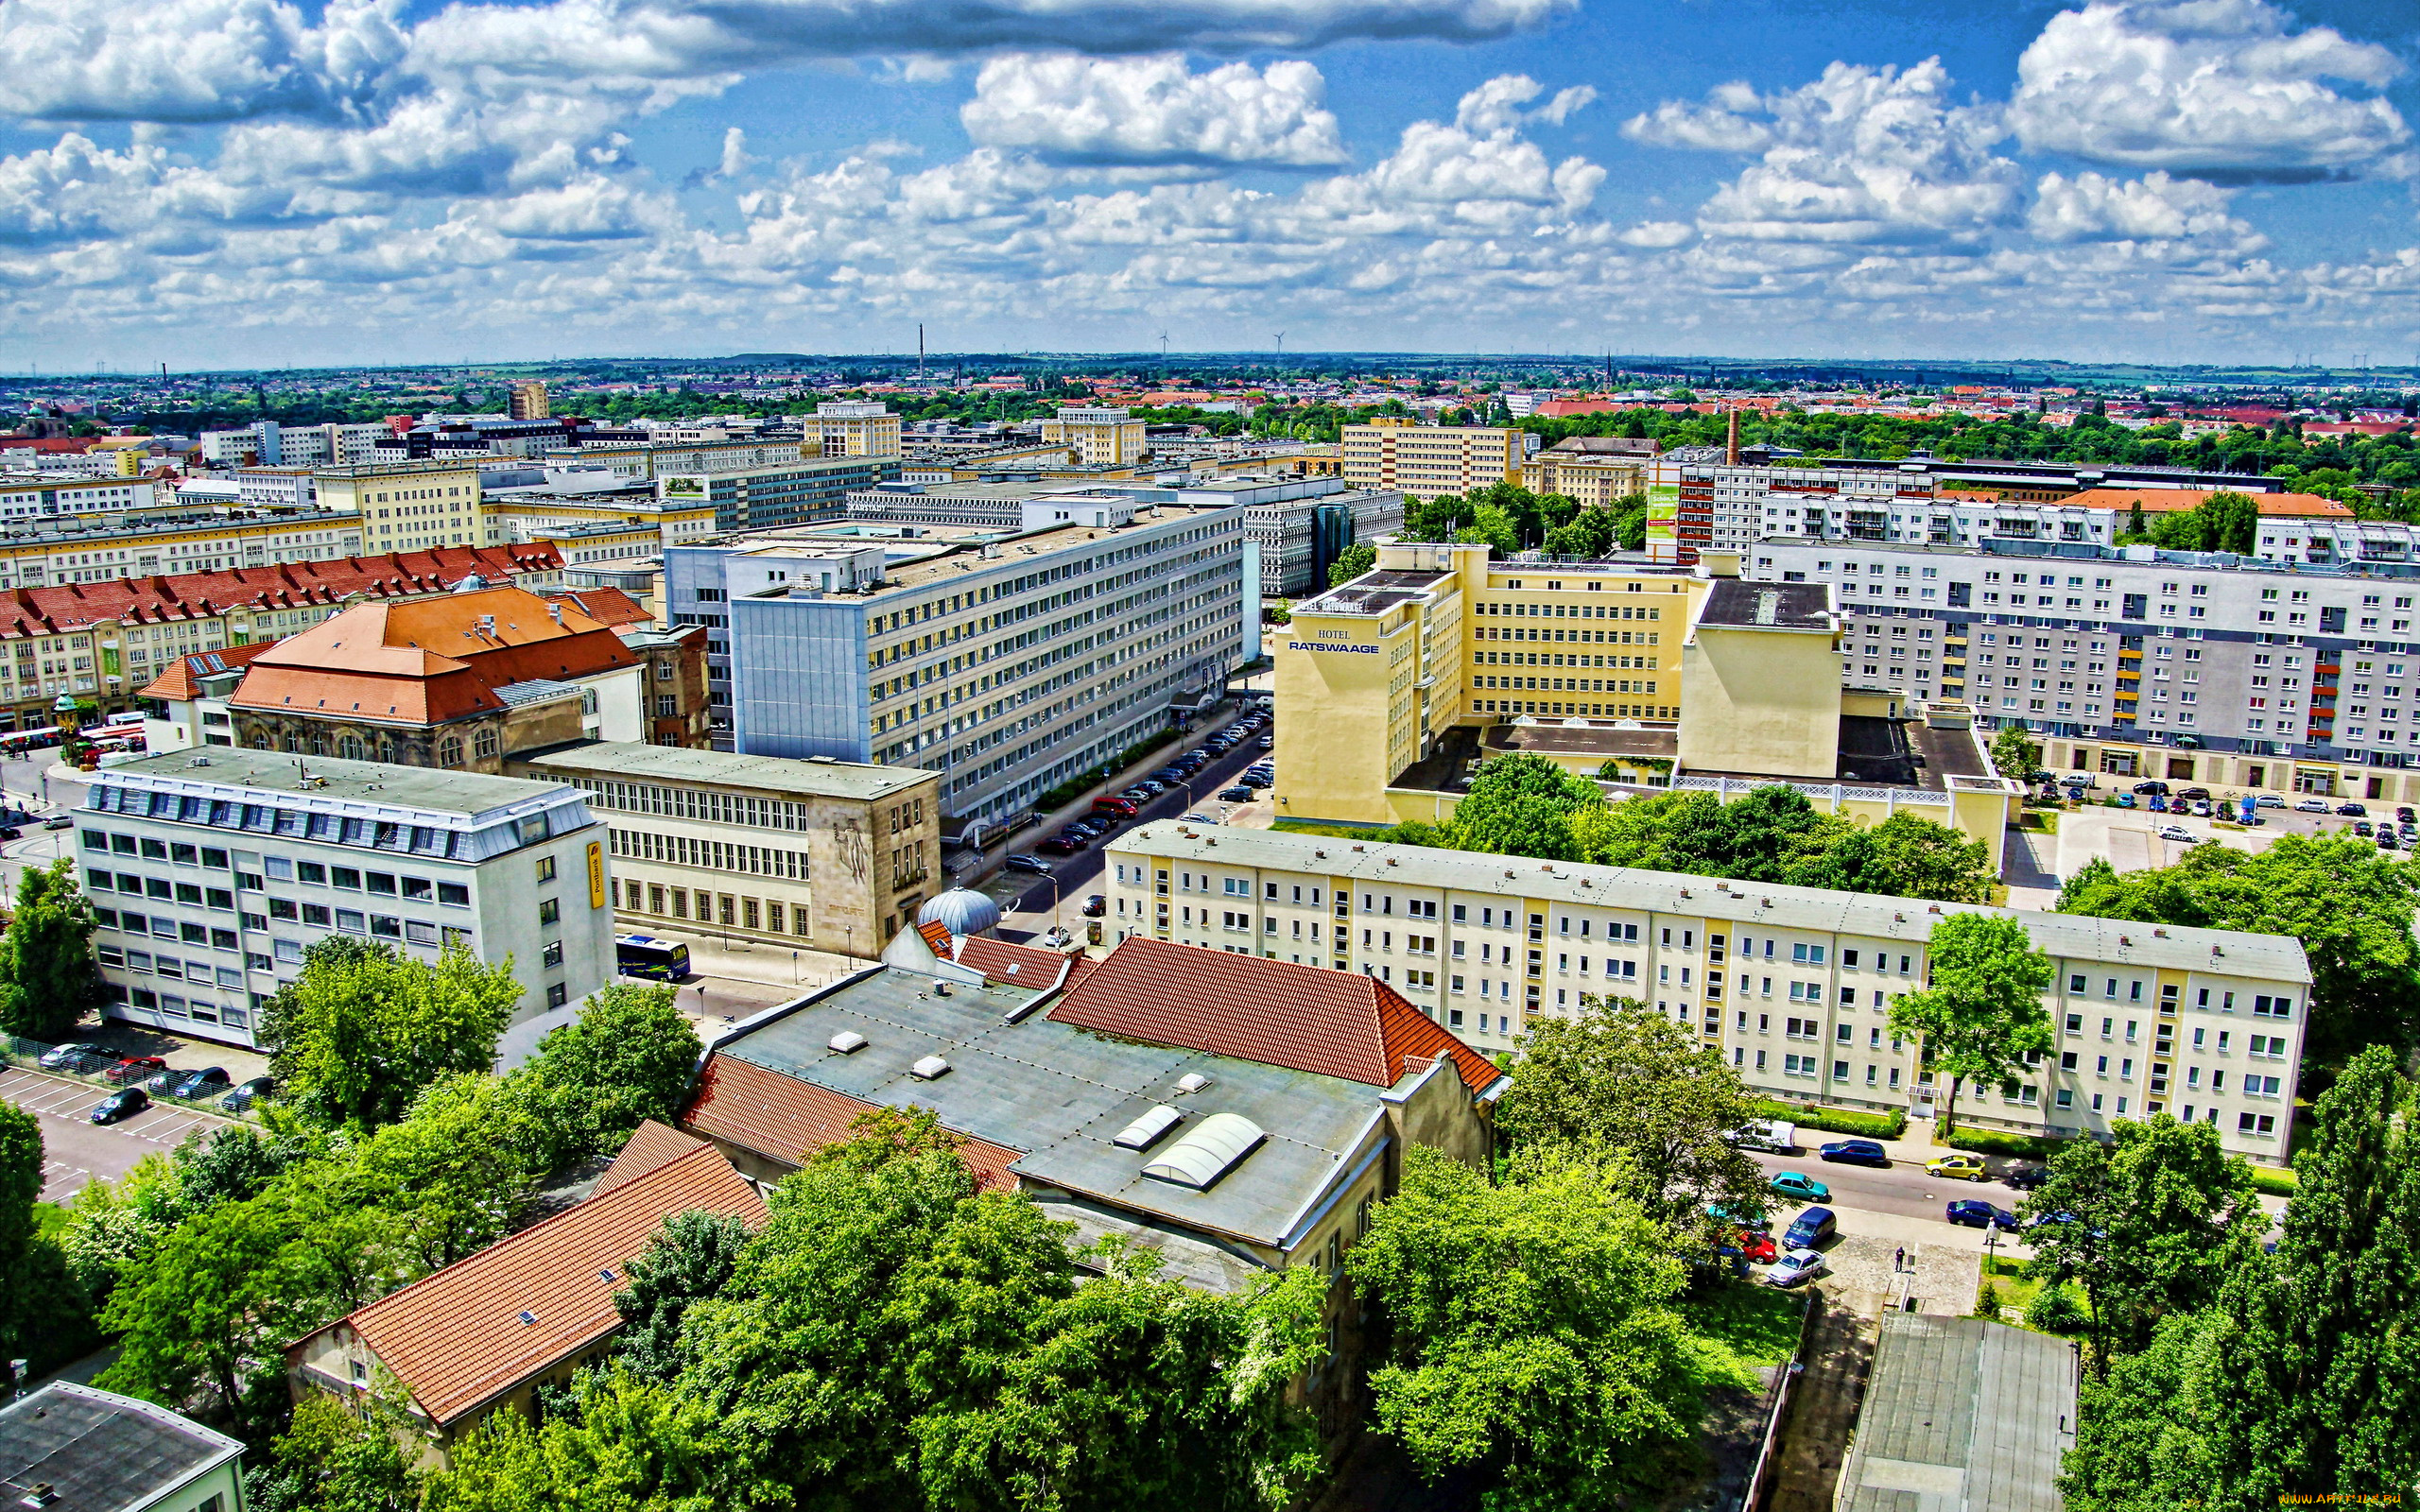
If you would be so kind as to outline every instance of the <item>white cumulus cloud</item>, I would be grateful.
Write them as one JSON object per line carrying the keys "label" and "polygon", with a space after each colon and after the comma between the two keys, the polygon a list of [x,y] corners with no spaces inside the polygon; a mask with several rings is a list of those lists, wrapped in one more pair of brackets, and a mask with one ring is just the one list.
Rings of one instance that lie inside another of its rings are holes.
{"label": "white cumulus cloud", "polygon": [[2032,234],[2048,242],[2067,243],[2096,240],[2221,238],[2249,249],[2256,244],[2250,225],[2232,215],[2228,191],[2197,180],[2174,178],[2160,170],[2128,181],[2087,171],[2069,177],[2053,172],[2039,180],[2026,222]]}
{"label": "white cumulus cloud", "polygon": [[1033,150],[1056,161],[1087,163],[1265,164],[1310,166],[1340,163],[1345,155],[1336,117],[1322,106],[1324,80],[1316,67],[1305,61],[1276,61],[1260,70],[1237,61],[1195,75],[1179,54],[1105,60],[1068,54],[1015,54],[989,60],[977,76],[975,95],[960,110],[960,122],[978,144]]}
{"label": "white cumulus cloud", "polygon": [[2293,32],[2288,15],[2263,0],[2096,0],[2083,9],[2058,13],[2022,56],[2009,118],[2029,150],[2063,152],[2094,162],[2238,180],[2303,180],[2355,173],[2377,165],[2410,141],[2410,128],[2383,97],[2349,97],[2330,80],[2377,89],[2395,77],[2402,66],[2390,51],[2321,26]]}

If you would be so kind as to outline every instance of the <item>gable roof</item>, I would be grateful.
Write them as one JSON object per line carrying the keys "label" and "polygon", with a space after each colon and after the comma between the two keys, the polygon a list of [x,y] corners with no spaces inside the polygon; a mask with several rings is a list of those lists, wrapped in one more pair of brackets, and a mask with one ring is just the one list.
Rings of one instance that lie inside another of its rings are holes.
{"label": "gable roof", "polygon": [[[2055,501],[2055,507],[2076,507],[2115,511],[2131,511],[2138,501],[2146,515],[2196,508],[2219,490],[2156,488],[2100,487],[2083,490]],[[2334,500],[2307,492],[2250,493],[2259,517],[2299,517],[2353,519],[2353,510]]]}
{"label": "gable roof", "polygon": [[264,641],[182,656],[163,670],[160,676],[138,691],[136,696],[170,701],[191,701],[201,696],[200,679],[241,669],[278,644],[274,641]]}
{"label": "gable roof", "polygon": [[590,1194],[598,1196],[648,1174],[703,1146],[703,1143],[654,1119],[643,1120]]}
{"label": "gable roof", "polygon": [[763,1201],[717,1150],[703,1145],[366,1306],[331,1327],[350,1326],[435,1424],[449,1425],[533,1376],[600,1341],[621,1325],[613,1298],[623,1268],[668,1216],[700,1209],[759,1226],[767,1215]]}
{"label": "gable roof", "polygon": [[1068,1025],[1389,1088],[1403,1076],[1407,1058],[1450,1057],[1472,1092],[1483,1091],[1502,1075],[1492,1063],[1374,977],[1139,937],[1125,939],[1059,1000],[1046,1017]]}
{"label": "gable roof", "polygon": [[960,941],[938,921],[924,921],[913,926],[938,956],[958,961],[981,972],[987,979],[1025,988],[1043,988],[1056,981],[1063,962],[1067,964],[1069,988],[1084,979],[1098,964],[1091,957],[1011,943],[988,936],[971,936]]}
{"label": "gable roof", "polygon": [[[710,1057],[682,1122],[686,1128],[797,1167],[804,1164],[816,1150],[852,1139],[851,1124],[878,1106],[719,1052]],[[962,1142],[959,1153],[984,1188],[1011,1191],[1018,1183],[1009,1168],[1024,1153],[952,1129]]]}
{"label": "gable roof", "polygon": [[585,616],[610,628],[630,625],[644,626],[651,623],[651,616],[625,591],[612,586],[587,589],[549,591],[544,596],[549,599],[562,601]]}

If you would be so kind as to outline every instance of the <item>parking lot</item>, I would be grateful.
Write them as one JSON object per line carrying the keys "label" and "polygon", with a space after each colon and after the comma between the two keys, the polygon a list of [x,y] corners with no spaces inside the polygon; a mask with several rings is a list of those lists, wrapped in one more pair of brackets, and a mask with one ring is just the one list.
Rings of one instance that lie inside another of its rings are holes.
{"label": "parking lot", "polygon": [[0,1068],[0,1097],[36,1115],[45,1145],[44,1184],[41,1201],[64,1202],[93,1179],[116,1180],[141,1158],[174,1146],[194,1131],[226,1126],[231,1121],[196,1108],[164,1102],[112,1125],[95,1125],[88,1120],[91,1109],[113,1090],[89,1081],[22,1068]]}
{"label": "parking lot", "polygon": [[[2081,808],[2055,810],[2057,833],[2031,837],[2034,851],[2061,880],[2071,877],[2094,857],[2104,858],[2120,872],[2173,865],[2190,846],[2212,842],[2248,852],[2258,852],[2285,834],[2330,834],[2351,833],[2359,822],[2395,824],[2396,804],[2383,800],[2365,800],[2366,816],[2340,816],[2333,811],[2348,799],[2325,799],[2329,812],[2324,815],[2299,811],[2292,806],[2307,799],[2303,796],[2282,795],[2283,806],[2258,808],[2259,824],[2248,829],[2221,817],[2240,814],[2238,792],[2214,789],[2212,816],[2150,810],[2148,796],[2135,796],[2133,808],[2112,808],[2102,801],[2114,792],[2127,793],[2133,782],[2104,778]],[[2410,847],[2399,847],[2390,854],[2410,855]]]}

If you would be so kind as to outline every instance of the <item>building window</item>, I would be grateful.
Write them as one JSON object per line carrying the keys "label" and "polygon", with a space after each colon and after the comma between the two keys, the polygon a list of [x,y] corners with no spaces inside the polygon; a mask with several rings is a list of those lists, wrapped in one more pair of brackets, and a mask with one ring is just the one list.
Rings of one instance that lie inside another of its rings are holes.
{"label": "building window", "polygon": [[475,731],[473,744],[474,755],[479,759],[492,759],[499,753],[499,740],[497,732],[493,726],[481,728]]}
{"label": "building window", "polygon": [[349,732],[337,737],[337,754],[341,758],[358,760],[365,758],[365,748],[361,737]]}
{"label": "building window", "polygon": [[551,926],[560,923],[561,911],[559,901],[554,899],[541,900],[539,906],[539,921],[542,926]]}
{"label": "building window", "polygon": [[441,766],[455,767],[461,765],[464,756],[464,748],[461,740],[456,736],[448,735],[440,742],[439,752]]}
{"label": "building window", "polygon": [[536,880],[542,885],[555,880],[557,875],[556,858],[550,856],[544,856],[536,859]]}
{"label": "building window", "polygon": [[562,983],[555,983],[548,987],[546,994],[546,1004],[549,1008],[562,1007],[567,1001],[568,993],[567,985]]}
{"label": "building window", "polygon": [[542,965],[546,968],[559,968],[563,964],[564,949],[562,941],[559,940],[546,941],[542,952]]}

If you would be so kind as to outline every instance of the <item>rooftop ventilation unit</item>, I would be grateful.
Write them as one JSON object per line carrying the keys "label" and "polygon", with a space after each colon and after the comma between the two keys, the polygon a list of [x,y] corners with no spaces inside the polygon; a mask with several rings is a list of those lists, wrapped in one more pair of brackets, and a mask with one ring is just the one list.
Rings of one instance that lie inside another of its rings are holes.
{"label": "rooftop ventilation unit", "polygon": [[1184,1115],[1170,1105],[1155,1105],[1115,1135],[1113,1142],[1117,1146],[1138,1150],[1147,1149],[1181,1122]]}
{"label": "rooftop ventilation unit", "polygon": [[919,1059],[908,1069],[911,1075],[923,1080],[934,1080],[948,1073],[951,1068],[945,1058],[938,1055],[932,1055]]}
{"label": "rooftop ventilation unit", "polygon": [[1206,1075],[1197,1073],[1188,1073],[1178,1080],[1175,1091],[1183,1094],[1189,1094],[1202,1090],[1211,1084],[1210,1079]]}
{"label": "rooftop ventilation unit", "polygon": [[852,1054],[865,1047],[869,1042],[865,1037],[853,1031],[843,1030],[833,1035],[827,1042],[827,1048],[837,1054],[845,1055]]}
{"label": "rooftop ventilation unit", "polygon": [[1203,1120],[1143,1168],[1143,1175],[1199,1191],[1208,1189],[1267,1138],[1264,1131],[1250,1120],[1232,1113],[1217,1113]]}

